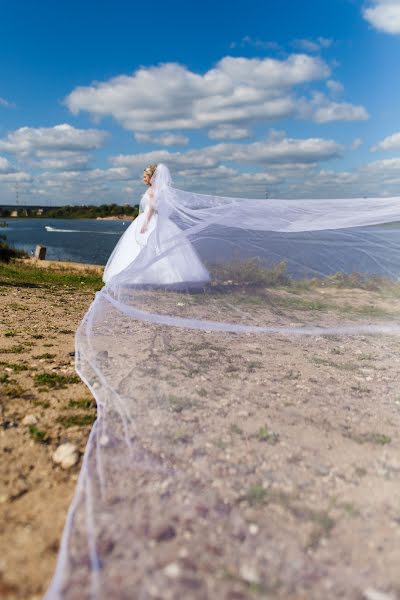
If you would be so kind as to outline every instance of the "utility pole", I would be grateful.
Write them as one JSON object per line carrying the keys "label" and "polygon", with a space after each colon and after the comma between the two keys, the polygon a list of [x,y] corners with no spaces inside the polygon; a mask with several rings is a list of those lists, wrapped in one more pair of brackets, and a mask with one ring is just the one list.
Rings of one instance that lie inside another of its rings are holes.
{"label": "utility pole", "polygon": [[15,185],[16,200],[16,204],[18,207],[20,202],[19,195],[19,184],[17,181]]}

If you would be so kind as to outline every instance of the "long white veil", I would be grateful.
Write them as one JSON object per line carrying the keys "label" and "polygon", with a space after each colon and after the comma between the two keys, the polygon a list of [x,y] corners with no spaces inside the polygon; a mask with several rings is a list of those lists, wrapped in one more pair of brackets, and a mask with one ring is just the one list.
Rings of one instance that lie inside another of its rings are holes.
{"label": "long white veil", "polygon": [[[400,274],[400,198],[373,198],[298,200],[228,198],[185,191],[173,187],[168,167],[159,163],[152,179],[157,222],[140,254],[97,293],[76,334],[76,369],[96,398],[98,415],[86,448],[78,485],[66,522],[56,570],[45,599],[143,599],[160,597],[154,590],[168,586],[168,598],[226,598],[223,578],[215,574],[215,590],[195,581],[195,562],[204,560],[220,527],[235,540],[226,555],[218,555],[208,569],[223,568],[257,550],[236,536],[247,510],[243,503],[243,491],[231,488],[222,494],[217,483],[220,464],[207,463],[207,453],[217,434],[215,427],[229,401],[233,402],[232,381],[241,368],[244,345],[262,362],[266,343],[274,336],[293,344],[304,335],[310,345],[326,336],[355,336],[399,334],[400,324],[394,294]],[[293,548],[287,579],[297,577],[302,557]],[[348,591],[359,576],[347,565],[341,579]],[[240,383],[242,399],[250,393],[254,365]],[[195,522],[202,518],[202,539],[189,538]],[[315,568],[334,569],[322,558],[313,558]],[[243,478],[252,476],[251,466],[243,461]],[[382,290],[390,290],[383,306],[377,305]],[[348,290],[356,293],[353,305],[349,299]],[[228,486],[230,473],[227,466],[224,477]],[[230,411],[239,412],[241,406],[233,404]]]}

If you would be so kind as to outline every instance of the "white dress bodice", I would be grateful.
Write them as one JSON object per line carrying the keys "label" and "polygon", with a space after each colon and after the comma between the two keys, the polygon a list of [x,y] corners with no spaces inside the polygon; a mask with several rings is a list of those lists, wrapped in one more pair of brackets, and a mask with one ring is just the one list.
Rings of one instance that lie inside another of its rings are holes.
{"label": "white dress bodice", "polygon": [[150,190],[148,189],[142,196],[139,205],[139,214],[143,212],[143,213],[148,211],[151,205],[153,204],[153,208],[155,209],[154,203],[151,202],[150,194]]}

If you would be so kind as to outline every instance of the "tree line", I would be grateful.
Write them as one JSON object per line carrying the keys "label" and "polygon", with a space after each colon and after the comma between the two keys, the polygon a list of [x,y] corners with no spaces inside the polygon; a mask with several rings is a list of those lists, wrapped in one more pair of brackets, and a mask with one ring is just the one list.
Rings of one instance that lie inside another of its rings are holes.
{"label": "tree line", "polygon": [[13,216],[17,210],[17,217],[32,218],[90,218],[105,217],[132,216],[136,217],[139,210],[139,206],[123,205],[119,205],[115,204],[89,205],[68,205],[56,207],[0,207],[0,217],[5,218]]}

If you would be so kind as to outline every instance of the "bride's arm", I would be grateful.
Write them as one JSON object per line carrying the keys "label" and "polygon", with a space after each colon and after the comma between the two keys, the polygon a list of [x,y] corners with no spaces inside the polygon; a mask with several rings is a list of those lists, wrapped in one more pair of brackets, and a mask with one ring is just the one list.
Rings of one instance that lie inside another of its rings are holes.
{"label": "bride's arm", "polygon": [[144,233],[146,230],[151,219],[153,215],[156,211],[155,206],[155,196],[153,190],[150,189],[148,194],[149,196],[149,210],[147,211],[147,215],[140,230],[140,233]]}

